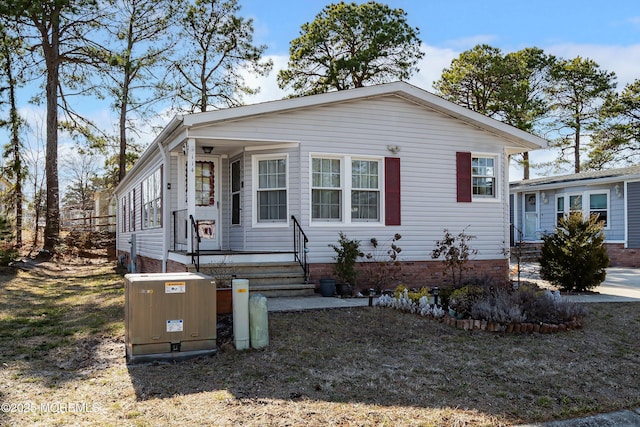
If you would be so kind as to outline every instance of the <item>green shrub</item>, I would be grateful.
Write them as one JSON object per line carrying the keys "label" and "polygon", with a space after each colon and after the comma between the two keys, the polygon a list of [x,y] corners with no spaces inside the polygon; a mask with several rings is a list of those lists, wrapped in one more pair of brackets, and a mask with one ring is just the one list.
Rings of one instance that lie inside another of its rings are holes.
{"label": "green shrub", "polygon": [[456,314],[464,318],[468,318],[471,317],[471,312],[474,305],[480,300],[486,296],[487,292],[483,287],[467,285],[452,292],[449,299],[449,308],[455,310]]}
{"label": "green shrub", "polygon": [[585,221],[580,213],[574,213],[566,217],[560,219],[554,233],[543,237],[543,244],[540,261],[541,269],[540,274],[541,278],[548,281],[564,290],[571,291],[583,291],[591,289],[603,282],[606,276],[606,268],[609,264],[609,258],[604,243],[603,223],[599,221],[597,216],[593,215]]}
{"label": "green shrub", "polygon": [[338,245],[329,244],[329,246],[336,252],[334,270],[335,274],[345,283],[355,285],[358,274],[356,267],[357,258],[364,255],[360,252],[360,240],[350,239],[341,231],[339,235]]}

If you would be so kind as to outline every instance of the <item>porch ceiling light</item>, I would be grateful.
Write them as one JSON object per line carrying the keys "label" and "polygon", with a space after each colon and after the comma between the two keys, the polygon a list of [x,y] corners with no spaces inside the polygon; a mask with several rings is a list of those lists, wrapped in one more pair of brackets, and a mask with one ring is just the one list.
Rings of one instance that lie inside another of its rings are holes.
{"label": "porch ceiling light", "polygon": [[205,154],[211,154],[214,148],[213,146],[203,146],[202,149]]}

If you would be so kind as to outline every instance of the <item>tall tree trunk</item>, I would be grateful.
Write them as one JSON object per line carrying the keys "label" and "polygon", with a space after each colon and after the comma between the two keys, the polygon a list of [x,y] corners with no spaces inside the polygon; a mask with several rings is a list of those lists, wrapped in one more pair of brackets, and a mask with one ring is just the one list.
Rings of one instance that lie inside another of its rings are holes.
{"label": "tall tree trunk", "polygon": [[119,123],[120,140],[119,149],[119,161],[118,182],[122,181],[126,174],[126,157],[127,141],[126,130],[127,108],[128,104],[127,103],[128,92],[122,95],[120,110]]}
{"label": "tall tree trunk", "polygon": [[530,177],[530,172],[529,153],[524,151],[523,156],[523,179],[527,181]]}
{"label": "tall tree trunk", "polygon": [[[44,239],[44,249],[53,253],[60,238],[59,186],[58,171],[58,108],[57,110],[60,59],[59,54],[59,18],[55,16],[50,20],[51,29],[40,27],[43,44],[43,50],[47,71],[46,94],[47,111],[46,122],[46,158],[45,162],[46,182],[46,205]],[[49,31],[52,36],[49,42]]]}
{"label": "tall tree trunk", "polygon": [[580,158],[580,142],[581,144],[580,137],[581,127],[579,123],[576,127],[575,131],[574,148],[575,149],[574,156],[574,160],[575,164],[574,167],[575,173],[580,173],[581,169]]}

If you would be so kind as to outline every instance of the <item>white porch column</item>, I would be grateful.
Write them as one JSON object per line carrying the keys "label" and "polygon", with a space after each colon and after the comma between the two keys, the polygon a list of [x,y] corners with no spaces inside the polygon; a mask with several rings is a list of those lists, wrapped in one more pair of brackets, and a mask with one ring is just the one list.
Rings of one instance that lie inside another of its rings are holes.
{"label": "white porch column", "polygon": [[187,141],[187,214],[189,231],[188,236],[190,237],[187,243],[189,252],[193,252],[194,249],[192,236],[194,232],[190,219],[191,215],[195,218],[195,210],[196,206],[195,199],[195,176],[196,154],[196,142],[194,138],[189,138]]}

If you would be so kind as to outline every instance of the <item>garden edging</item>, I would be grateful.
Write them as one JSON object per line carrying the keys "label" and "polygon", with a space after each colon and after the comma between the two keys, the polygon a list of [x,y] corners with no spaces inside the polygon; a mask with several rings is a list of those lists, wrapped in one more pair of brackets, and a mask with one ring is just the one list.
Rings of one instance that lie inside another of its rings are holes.
{"label": "garden edging", "polygon": [[579,320],[575,319],[571,321],[558,324],[550,324],[541,322],[537,323],[510,323],[506,324],[498,322],[493,322],[484,320],[472,319],[458,319],[446,313],[443,318],[443,322],[458,329],[469,330],[480,330],[492,332],[517,333],[531,333],[535,332],[542,333],[554,333],[581,328],[582,324]]}

